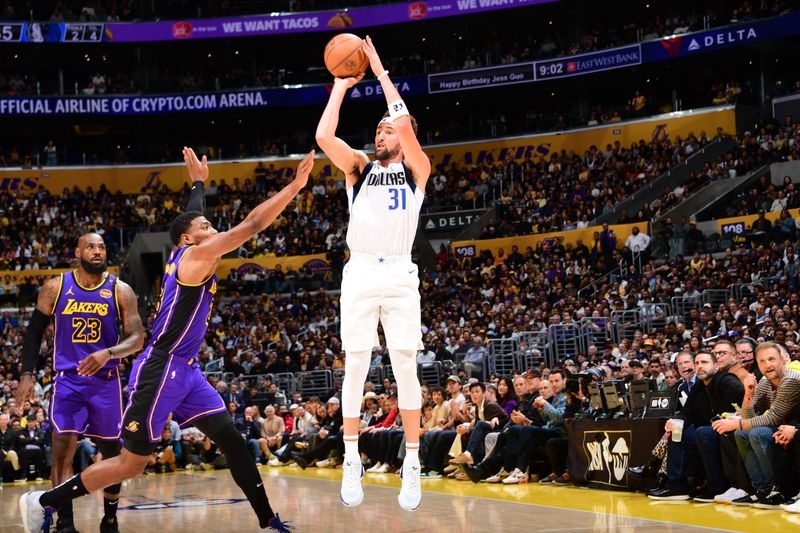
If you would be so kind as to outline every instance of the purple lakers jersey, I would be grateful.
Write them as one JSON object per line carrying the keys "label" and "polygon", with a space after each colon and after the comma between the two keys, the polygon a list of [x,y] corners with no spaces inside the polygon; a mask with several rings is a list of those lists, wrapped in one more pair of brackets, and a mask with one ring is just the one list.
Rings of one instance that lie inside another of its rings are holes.
{"label": "purple lakers jersey", "polygon": [[[116,291],[116,277],[108,273],[100,285],[92,288],[81,287],[73,271],[61,274],[60,287],[54,308],[55,328],[54,355],[54,370],[58,372],[75,370],[79,362],[94,352],[115,346],[120,340],[120,317]],[[119,364],[119,359],[110,359],[103,369],[112,369]]]}
{"label": "purple lakers jersey", "polygon": [[172,251],[165,267],[161,296],[153,328],[151,346],[158,350],[180,357],[191,358],[197,356],[200,347],[205,338],[214,296],[217,290],[217,278],[214,274],[200,284],[185,284],[178,280],[178,267],[181,259],[189,246]]}

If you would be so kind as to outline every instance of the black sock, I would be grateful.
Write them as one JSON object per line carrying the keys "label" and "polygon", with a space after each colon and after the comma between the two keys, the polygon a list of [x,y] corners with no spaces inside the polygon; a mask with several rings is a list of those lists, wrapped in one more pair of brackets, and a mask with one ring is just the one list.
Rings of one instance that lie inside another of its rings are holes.
{"label": "black sock", "polygon": [[257,467],[249,452],[246,444],[232,422],[230,422],[214,434],[209,436],[225,454],[233,478],[237,485],[241,488],[251,505],[258,518],[260,527],[267,527],[270,519],[275,516],[267,497],[263,482]]}
{"label": "black sock", "polygon": [[119,498],[118,496],[113,499],[109,499],[108,497],[104,496],[104,515],[107,517],[111,517],[116,516],[117,507],[118,507]]}
{"label": "black sock", "polygon": [[74,499],[88,494],[79,474],[77,474],[60,485],[46,492],[41,496],[40,501],[42,506],[54,508],[58,509],[68,502]]}
{"label": "black sock", "polygon": [[64,524],[73,524],[73,509],[72,500],[69,500],[59,507],[57,511],[58,517],[58,522]]}

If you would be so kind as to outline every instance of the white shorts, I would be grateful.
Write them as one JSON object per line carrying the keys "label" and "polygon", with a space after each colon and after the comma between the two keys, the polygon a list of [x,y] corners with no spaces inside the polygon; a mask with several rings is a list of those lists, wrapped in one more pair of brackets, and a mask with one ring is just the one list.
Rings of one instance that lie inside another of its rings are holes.
{"label": "white shorts", "polygon": [[341,313],[341,336],[343,347],[348,351],[368,351],[379,344],[377,330],[379,319],[383,326],[388,349],[417,350],[422,348],[421,318],[418,269],[408,256],[382,256],[354,253],[343,269],[340,301]]}

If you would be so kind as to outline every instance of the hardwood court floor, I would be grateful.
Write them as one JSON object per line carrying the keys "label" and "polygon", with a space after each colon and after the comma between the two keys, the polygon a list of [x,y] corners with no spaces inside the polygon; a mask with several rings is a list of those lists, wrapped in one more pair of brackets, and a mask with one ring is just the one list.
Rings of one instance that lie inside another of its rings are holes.
{"label": "hardwood court floor", "polygon": [[[357,533],[369,531],[388,533],[455,531],[466,532],[567,532],[572,531],[673,533],[719,531],[785,532],[800,531],[800,516],[782,512],[720,505],[683,502],[655,502],[640,494],[635,494],[533,484],[516,486],[475,484],[450,480],[423,480],[423,504],[416,513],[404,512],[396,503],[400,477],[393,475],[367,474],[365,478],[365,503],[351,510],[342,506],[338,495],[341,471],[325,469],[273,468],[261,467],[272,505],[283,517],[293,522],[297,532],[338,532]],[[227,470],[142,476],[125,484],[119,514],[121,532],[161,531],[202,533],[258,531],[252,511]],[[23,491],[45,489],[47,484],[6,484],[0,495],[0,533],[22,531],[17,502]],[[79,500],[74,505],[76,527],[83,533],[96,531],[102,512],[102,497],[95,493]]]}

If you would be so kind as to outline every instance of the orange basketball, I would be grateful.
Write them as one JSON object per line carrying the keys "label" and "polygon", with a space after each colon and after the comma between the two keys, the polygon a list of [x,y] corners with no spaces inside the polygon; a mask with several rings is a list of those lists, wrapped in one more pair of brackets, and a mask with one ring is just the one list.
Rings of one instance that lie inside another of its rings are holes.
{"label": "orange basketball", "polygon": [[336,77],[344,78],[351,77],[356,77],[365,72],[369,64],[369,60],[361,48],[363,40],[354,34],[346,33],[336,35],[327,44],[324,51],[324,61],[327,69]]}

